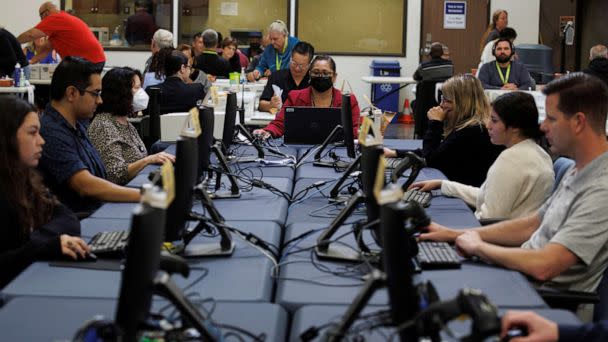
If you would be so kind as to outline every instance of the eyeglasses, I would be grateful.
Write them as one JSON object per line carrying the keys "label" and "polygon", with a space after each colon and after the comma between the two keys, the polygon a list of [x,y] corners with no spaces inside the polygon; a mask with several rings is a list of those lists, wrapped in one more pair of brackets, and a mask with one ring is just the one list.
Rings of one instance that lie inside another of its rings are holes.
{"label": "eyeglasses", "polygon": [[316,70],[311,70],[310,75],[312,77],[331,77],[333,76],[333,72],[322,71]]}
{"label": "eyeglasses", "polygon": [[290,61],[291,66],[292,66],[297,69],[303,70],[309,67],[309,65],[308,63],[302,64],[300,64],[296,62],[293,60]]}
{"label": "eyeglasses", "polygon": [[440,99],[442,100],[439,102],[444,103],[452,103],[453,101],[442,95],[441,95]]}
{"label": "eyeglasses", "polygon": [[50,10],[46,9],[45,10],[39,13],[40,18],[43,19],[45,14]]}
{"label": "eyeglasses", "polygon": [[102,92],[101,90],[95,91],[91,91],[91,90],[76,88],[81,92],[87,93],[95,97],[101,98]]}

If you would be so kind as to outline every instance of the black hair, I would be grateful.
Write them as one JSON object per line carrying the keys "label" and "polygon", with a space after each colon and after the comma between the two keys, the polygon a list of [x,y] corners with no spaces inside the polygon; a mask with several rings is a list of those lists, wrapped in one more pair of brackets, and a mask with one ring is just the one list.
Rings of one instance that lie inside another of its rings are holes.
{"label": "black hair", "polygon": [[492,47],[492,53],[495,57],[495,51],[499,43],[503,42],[507,42],[509,44],[511,51],[511,56],[514,52],[514,48],[513,44],[509,39],[505,38],[498,38]]}
{"label": "black hair", "polygon": [[164,76],[167,75],[165,68],[165,62],[167,58],[175,49],[172,47],[167,47],[161,49],[152,56],[152,59],[149,67],[149,71],[155,73],[155,78],[159,80]]}
{"label": "black hair", "polygon": [[168,56],[165,62],[165,70],[168,76],[171,76],[175,74],[180,70],[183,65],[188,65],[188,58],[180,51],[175,50]]}
{"label": "black hair", "polygon": [[594,130],[598,133],[604,135],[606,127],[606,122],[608,110],[608,88],[600,79],[594,76],[580,72],[575,72],[563,76],[552,81],[543,88],[543,93],[548,96],[555,94],[559,95],[559,100],[557,108],[566,115],[570,117],[579,112],[584,113]]}
{"label": "black hair", "polygon": [[429,54],[431,58],[435,59],[437,58],[441,58],[443,54],[443,45],[440,43],[435,43],[431,45]]}
{"label": "black hair", "polygon": [[499,38],[503,38],[511,40],[515,40],[517,38],[517,34],[515,30],[513,28],[509,27],[505,27],[502,31],[499,32]]}
{"label": "black hair", "polygon": [[43,183],[42,178],[35,169],[24,165],[20,160],[17,132],[25,120],[28,114],[32,112],[36,113],[36,109],[29,103],[12,95],[1,95],[0,101],[0,151],[0,191],[6,199],[11,207],[16,211],[19,227],[7,227],[11,229],[18,229],[19,242],[28,241],[31,229],[37,229],[43,224],[49,221],[52,215],[53,209],[58,203],[55,197],[51,196]]}
{"label": "black hair", "polygon": [[138,77],[142,86],[143,86],[143,83],[144,79],[142,74],[140,70],[138,69],[136,69],[126,66],[122,68],[133,72],[138,76]]}
{"label": "black hair", "polygon": [[131,69],[123,68],[119,68],[110,69],[104,76],[102,80],[102,89],[106,89],[107,91],[102,92],[102,97],[103,103],[97,107],[97,113],[109,113],[115,116],[130,116],[133,111],[132,103],[133,99],[132,89],[133,85],[133,78],[137,74]]}
{"label": "black hair", "polygon": [[542,134],[538,121],[539,114],[535,102],[534,97],[528,93],[515,91],[504,94],[493,100],[492,107],[506,127],[519,128],[522,136],[528,138],[538,139]]}
{"label": "black hair", "polygon": [[94,64],[84,58],[72,56],[66,56],[56,68],[51,80],[50,99],[58,101],[64,97],[66,89],[70,86],[74,86],[83,94],[83,90],[87,88],[91,83],[90,77],[94,74],[100,74],[100,71],[95,68]]}
{"label": "black hair", "polygon": [[299,54],[304,55],[309,57],[309,62],[314,56],[314,48],[310,43],[303,41],[299,41],[294,47],[291,53],[295,52]]}
{"label": "black hair", "polygon": [[311,70],[315,63],[316,63],[320,61],[327,61],[330,65],[330,67],[335,74],[336,72],[336,66],[335,62],[332,57],[331,57],[328,55],[317,55],[313,60],[311,63]]}
{"label": "black hair", "polygon": [[198,32],[193,35],[193,39],[192,39],[193,41],[199,38],[202,38],[202,32]]}

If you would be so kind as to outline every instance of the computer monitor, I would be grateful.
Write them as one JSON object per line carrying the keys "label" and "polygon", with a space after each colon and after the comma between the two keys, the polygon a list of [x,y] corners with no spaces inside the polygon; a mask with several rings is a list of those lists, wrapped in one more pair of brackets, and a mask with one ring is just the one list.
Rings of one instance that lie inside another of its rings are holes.
{"label": "computer monitor", "polygon": [[518,44],[515,48],[519,62],[524,64],[532,77],[536,82],[538,84],[545,84],[549,82],[553,79],[553,73],[552,48],[541,44]]}
{"label": "computer monitor", "polygon": [[[379,207],[373,193],[378,167],[378,163],[383,152],[382,146],[378,145],[372,145],[370,146],[362,146],[360,159],[362,188],[349,199],[346,205],[317,239],[317,245],[315,249],[316,255],[320,258],[351,261],[357,261],[361,260],[361,253],[365,253],[369,254],[370,250],[360,239],[356,239],[359,245],[359,251],[337,244],[332,244],[332,237],[350,216],[359,204],[365,203],[367,218],[364,223],[365,226],[379,219]],[[373,236],[377,243],[381,246],[379,227],[378,223],[367,228],[372,229]]]}
{"label": "computer monitor", "polygon": [[196,183],[198,167],[198,141],[193,138],[179,137],[176,143],[176,161],[174,166],[175,170],[175,197],[167,211],[165,241],[175,241],[183,239],[192,206],[193,188]]}
{"label": "computer monitor", "polygon": [[228,152],[230,146],[232,142],[234,136],[236,120],[237,110],[237,94],[233,92],[229,92],[227,95],[225,113],[224,123],[222,137],[224,152]]}
{"label": "computer monitor", "polygon": [[199,180],[204,180],[206,177],[205,171],[209,170],[210,163],[211,147],[213,144],[214,112],[213,107],[205,106],[199,106],[199,123],[200,121],[202,131],[198,138],[198,173],[197,173]]}
{"label": "computer monitor", "polygon": [[[220,242],[209,242],[202,244],[190,244],[193,238],[204,229],[210,229],[206,222],[207,218],[201,215],[196,214],[191,211],[197,178],[198,162],[198,141],[193,138],[180,137],[177,142],[176,151],[175,176],[175,196],[167,211],[165,241],[173,242],[180,240],[182,244],[174,244],[174,252],[187,257],[212,256],[230,256],[234,250],[234,244],[231,240],[229,232],[219,227],[217,229],[221,238]],[[188,221],[198,221],[198,225],[191,231],[187,231],[187,225]],[[199,185],[196,190],[201,190]]]}
{"label": "computer monitor", "polygon": [[373,145],[371,146],[361,146],[361,159],[360,163],[361,167],[361,172],[360,176],[361,182],[361,189],[365,196],[366,213],[369,222],[379,219],[379,207],[373,193],[378,169],[378,165],[380,158],[383,154],[383,147],[380,145]]}
{"label": "computer monitor", "polygon": [[136,341],[138,331],[142,326],[146,319],[150,310],[151,300],[154,293],[153,283],[159,269],[160,259],[160,250],[163,240],[165,221],[165,210],[144,205],[139,205],[133,214],[132,219],[125,265],[122,275],[119,298],[115,318],[116,324],[122,329],[124,341]]}
{"label": "computer monitor", "polygon": [[341,120],[344,138],[344,141],[347,152],[348,157],[355,158],[355,149],[353,131],[352,109],[351,106],[351,98],[349,93],[342,94],[341,116]]}

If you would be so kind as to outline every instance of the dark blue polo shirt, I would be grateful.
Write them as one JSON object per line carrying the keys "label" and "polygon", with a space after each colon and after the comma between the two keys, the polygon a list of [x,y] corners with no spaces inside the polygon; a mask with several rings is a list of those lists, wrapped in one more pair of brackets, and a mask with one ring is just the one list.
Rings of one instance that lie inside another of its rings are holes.
{"label": "dark blue polo shirt", "polygon": [[43,174],[46,184],[60,200],[63,203],[76,213],[91,212],[98,208],[101,204],[99,200],[88,197],[82,197],[68,186],[67,180],[80,170],[87,169],[92,175],[106,179],[106,169],[97,151],[88,138],[85,125],[78,121],[75,128],[54,108],[49,104],[46,108],[45,113],[41,119],[41,128],[40,132],[45,141],[39,165],[39,169]]}

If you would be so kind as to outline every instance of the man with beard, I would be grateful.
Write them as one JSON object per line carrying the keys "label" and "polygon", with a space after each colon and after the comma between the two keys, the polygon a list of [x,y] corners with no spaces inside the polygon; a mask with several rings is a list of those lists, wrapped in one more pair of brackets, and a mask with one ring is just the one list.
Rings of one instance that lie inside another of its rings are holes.
{"label": "man with beard", "polygon": [[495,57],[496,61],[489,62],[482,65],[478,77],[485,89],[493,89],[516,90],[518,89],[527,90],[532,87],[532,83],[529,72],[523,64],[517,61],[512,61],[513,51],[513,46],[510,40],[503,38],[499,38],[495,43],[492,50]]}

